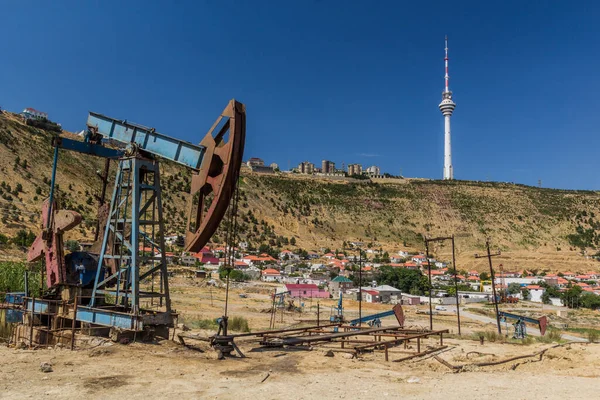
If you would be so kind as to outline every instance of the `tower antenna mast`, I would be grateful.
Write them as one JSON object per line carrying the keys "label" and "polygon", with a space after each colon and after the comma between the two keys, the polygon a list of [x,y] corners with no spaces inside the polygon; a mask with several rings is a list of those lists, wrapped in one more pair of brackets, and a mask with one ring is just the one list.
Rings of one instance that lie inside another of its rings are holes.
{"label": "tower antenna mast", "polygon": [[451,130],[450,119],[456,106],[452,99],[452,93],[449,89],[449,70],[448,63],[449,65],[448,48],[448,38],[446,35],[445,40],[445,56],[444,60],[445,64],[445,87],[442,93],[442,101],[439,105],[439,108],[443,115],[445,123],[444,126],[444,162],[443,179],[448,180],[454,179],[453,174],[451,143]]}

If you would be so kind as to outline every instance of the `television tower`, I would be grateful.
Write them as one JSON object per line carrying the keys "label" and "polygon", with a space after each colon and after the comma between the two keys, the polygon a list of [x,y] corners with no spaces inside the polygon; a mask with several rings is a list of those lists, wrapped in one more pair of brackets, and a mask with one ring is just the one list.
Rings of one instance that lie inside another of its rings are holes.
{"label": "television tower", "polygon": [[445,88],[442,94],[442,100],[439,106],[439,108],[443,115],[445,120],[444,161],[443,179],[453,179],[452,153],[451,152],[451,131],[450,118],[456,106],[452,99],[452,93],[449,89],[448,59],[448,38],[446,35],[445,40]]}

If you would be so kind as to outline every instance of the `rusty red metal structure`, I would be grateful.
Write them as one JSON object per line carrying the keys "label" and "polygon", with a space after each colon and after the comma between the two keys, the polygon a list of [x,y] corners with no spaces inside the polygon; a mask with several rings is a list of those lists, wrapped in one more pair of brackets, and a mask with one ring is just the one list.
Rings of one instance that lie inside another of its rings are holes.
{"label": "rusty red metal structure", "polygon": [[[63,233],[75,227],[81,222],[82,218],[80,214],[74,211],[66,210],[58,210],[56,204],[56,199],[53,200],[53,207],[50,206],[50,200],[46,199],[42,206],[42,226],[44,227],[31,246],[28,252],[27,261],[32,262],[38,261],[44,257],[46,269],[46,283],[48,288],[52,287],[58,284],[67,282],[67,270],[64,262],[63,239]],[[51,208],[51,214],[47,212]]]}
{"label": "rusty red metal structure", "polygon": [[[217,229],[233,196],[239,175],[245,141],[246,114],[244,105],[232,99],[221,115],[215,122],[200,144],[207,149],[202,166],[199,171],[194,171],[192,177],[188,217],[188,231],[186,235],[186,251],[196,252],[202,249]],[[208,202],[210,194],[215,196]],[[204,212],[205,207],[209,208]]]}

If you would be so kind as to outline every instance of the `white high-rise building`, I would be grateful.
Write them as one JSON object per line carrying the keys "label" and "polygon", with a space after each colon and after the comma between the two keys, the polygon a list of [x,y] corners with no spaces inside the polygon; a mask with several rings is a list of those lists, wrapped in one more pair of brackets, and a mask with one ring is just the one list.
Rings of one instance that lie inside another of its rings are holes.
{"label": "white high-rise building", "polygon": [[451,126],[450,119],[456,106],[452,99],[452,93],[449,89],[448,59],[448,39],[446,35],[445,42],[445,88],[442,94],[442,101],[439,105],[439,108],[443,115],[445,120],[444,129],[445,134],[444,137],[444,162],[443,179],[454,179],[452,162],[451,139]]}

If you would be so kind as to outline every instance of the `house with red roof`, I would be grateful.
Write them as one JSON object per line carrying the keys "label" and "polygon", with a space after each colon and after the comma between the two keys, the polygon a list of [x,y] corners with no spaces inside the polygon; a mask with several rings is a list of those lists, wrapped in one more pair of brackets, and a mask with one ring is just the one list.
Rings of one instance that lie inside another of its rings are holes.
{"label": "house with red roof", "polygon": [[216,265],[214,266],[220,265],[220,260],[211,253],[213,252],[204,252],[200,251],[202,252],[194,253],[193,255],[200,263],[208,265]]}
{"label": "house with red roof", "polygon": [[290,297],[303,298],[329,298],[330,296],[328,291],[321,289],[315,284],[285,284],[286,290],[290,292]]}
{"label": "house with red roof", "polygon": [[378,291],[374,290],[362,290],[362,295],[365,302],[372,303],[377,303],[381,302],[380,295]]}
{"label": "house with red roof", "polygon": [[281,275],[279,271],[275,269],[269,268],[267,268],[261,272],[261,280],[267,282],[277,282],[281,280]]}
{"label": "house with red roof", "polygon": [[335,254],[331,253],[328,253],[323,255],[323,257],[326,259],[331,260],[336,258]]}
{"label": "house with red roof", "polygon": [[471,271],[469,271],[469,277],[479,277],[479,273],[477,271],[473,270]]}

